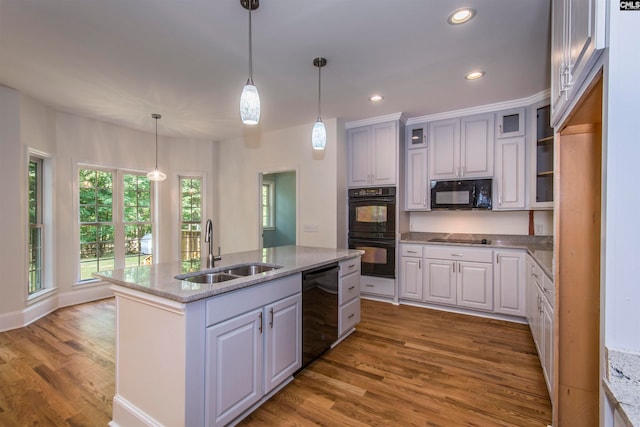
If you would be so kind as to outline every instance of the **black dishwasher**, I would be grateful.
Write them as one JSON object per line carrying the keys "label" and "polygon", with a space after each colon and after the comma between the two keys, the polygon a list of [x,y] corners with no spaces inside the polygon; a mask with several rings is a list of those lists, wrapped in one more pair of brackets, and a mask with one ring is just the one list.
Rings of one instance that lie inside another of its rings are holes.
{"label": "black dishwasher", "polygon": [[306,366],[327,350],[338,339],[338,274],[339,268],[337,264],[330,264],[315,269],[304,271],[302,275],[302,367]]}

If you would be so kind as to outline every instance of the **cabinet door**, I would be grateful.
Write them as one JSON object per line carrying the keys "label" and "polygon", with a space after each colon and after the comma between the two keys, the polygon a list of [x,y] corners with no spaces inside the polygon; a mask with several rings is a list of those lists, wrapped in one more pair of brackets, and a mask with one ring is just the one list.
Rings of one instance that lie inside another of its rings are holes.
{"label": "cabinet door", "polygon": [[472,178],[489,178],[494,176],[494,117],[493,113],[485,114],[466,117],[461,118],[460,153],[460,164],[458,176],[465,179]]}
{"label": "cabinet door", "polygon": [[427,148],[427,124],[417,124],[406,127],[407,141],[406,149],[423,148]]}
{"label": "cabinet door", "polygon": [[565,54],[564,43],[566,36],[565,32],[566,28],[565,21],[565,0],[552,0],[552,31],[551,54],[551,96],[552,114],[556,119],[563,107],[565,93],[563,89],[564,77]]}
{"label": "cabinet door", "polygon": [[553,311],[546,301],[542,297],[541,328],[541,337],[543,342],[542,347],[541,362],[550,397],[552,398],[553,389],[552,385],[553,377]]}
{"label": "cabinet door", "polygon": [[429,189],[427,173],[427,148],[413,149],[407,150],[406,189],[406,210],[429,210]]}
{"label": "cabinet door", "polygon": [[523,107],[502,111],[496,114],[496,127],[495,134],[496,138],[507,138],[525,135],[525,108]]}
{"label": "cabinet door", "polygon": [[494,200],[494,210],[521,209],[525,208],[525,181],[526,177],[525,170],[525,141],[524,137],[516,137],[518,138],[502,139],[498,140],[497,144],[496,163],[497,168],[494,180],[494,184],[496,188]]}
{"label": "cabinet door", "polygon": [[525,254],[520,252],[504,251],[496,252],[496,258],[494,268],[495,277],[494,278],[494,312],[518,316],[526,316],[525,301]]}
{"label": "cabinet door", "polygon": [[526,316],[532,335],[535,339],[536,332],[535,321],[534,321],[537,311],[537,295],[535,279],[533,274],[534,270],[533,262],[528,255],[527,257],[526,266]]}
{"label": "cabinet door", "polygon": [[596,14],[595,7],[595,0],[566,0],[568,7],[567,31],[568,39],[566,44],[567,48],[567,56],[570,73],[570,77],[568,82],[570,86],[575,84],[574,79],[582,73],[588,61],[595,50],[595,42],[594,35]]}
{"label": "cabinet door", "polygon": [[422,262],[422,258],[402,257],[401,262],[400,298],[405,298],[421,300],[423,295]]}
{"label": "cabinet door", "polygon": [[432,259],[424,259],[423,282],[424,289],[423,292],[423,299],[426,301],[455,305],[456,303],[456,282],[455,261]]}
{"label": "cabinet door", "polygon": [[269,392],[301,367],[302,341],[301,329],[302,319],[301,314],[302,298],[300,293],[266,306],[263,314],[266,318],[264,323],[265,337],[265,394]]}
{"label": "cabinet door", "polygon": [[369,127],[349,129],[348,146],[348,157],[349,165],[348,169],[349,185],[351,187],[365,186],[371,184],[371,168],[370,164],[371,160],[370,148],[371,132]]}
{"label": "cabinet door", "polygon": [[460,261],[457,266],[458,270],[457,285],[457,305],[482,310],[493,310],[493,268],[492,264],[472,262]]}
{"label": "cabinet door", "polygon": [[263,376],[262,368],[263,360],[263,349],[262,336],[263,314],[262,309],[258,309],[212,326],[206,329],[205,406],[206,424],[210,426],[220,426],[225,425],[259,400],[262,396]]}
{"label": "cabinet door", "polygon": [[372,126],[371,130],[372,134],[372,184],[377,185],[391,185],[396,184],[397,164],[398,149],[397,148],[397,136],[398,134],[396,121]]}
{"label": "cabinet door", "polygon": [[458,178],[460,162],[460,119],[449,119],[434,122],[429,125],[429,178],[435,180],[450,179],[454,179]]}

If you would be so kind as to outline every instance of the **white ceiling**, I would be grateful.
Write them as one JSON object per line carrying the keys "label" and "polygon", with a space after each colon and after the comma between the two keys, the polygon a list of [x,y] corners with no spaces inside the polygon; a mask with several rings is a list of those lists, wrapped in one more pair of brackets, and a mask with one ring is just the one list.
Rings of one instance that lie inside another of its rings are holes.
{"label": "white ceiling", "polygon": [[[530,96],[549,87],[550,0],[261,0],[260,8],[253,12],[253,77],[262,101],[261,131],[274,130],[316,121],[318,72],[311,62],[319,55],[329,59],[322,71],[322,118],[338,117],[349,121],[399,112],[414,117]],[[163,135],[219,140],[240,136],[247,131],[239,119],[239,96],[248,76],[248,13],[237,0],[0,0],[0,84],[17,89],[58,109],[153,133],[154,123],[150,113],[160,113],[159,132]],[[464,5],[476,8],[476,17],[464,26],[447,25],[448,14]],[[462,76],[474,69],[483,69],[487,76],[477,81],[466,81]],[[366,100],[373,92],[384,94],[383,102],[375,105]]]}

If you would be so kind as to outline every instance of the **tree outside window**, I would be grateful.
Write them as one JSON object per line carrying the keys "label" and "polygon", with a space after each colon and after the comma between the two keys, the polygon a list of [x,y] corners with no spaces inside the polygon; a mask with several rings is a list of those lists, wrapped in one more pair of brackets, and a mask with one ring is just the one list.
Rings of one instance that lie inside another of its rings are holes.
{"label": "tree outside window", "polygon": [[201,258],[202,210],[202,178],[180,177],[180,225],[181,255],[182,269],[184,272],[200,270]]}

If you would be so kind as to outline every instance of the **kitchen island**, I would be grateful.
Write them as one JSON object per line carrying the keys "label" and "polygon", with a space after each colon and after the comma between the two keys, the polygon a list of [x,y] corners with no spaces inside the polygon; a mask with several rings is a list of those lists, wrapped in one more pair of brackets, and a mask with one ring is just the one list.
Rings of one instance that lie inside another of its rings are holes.
{"label": "kitchen island", "polygon": [[301,341],[302,271],[340,262],[341,278],[359,275],[359,258],[362,252],[354,250],[288,246],[224,255],[208,273],[221,273],[242,265],[259,264],[278,268],[241,277],[229,277],[218,283],[197,283],[188,279],[204,272],[184,272],[180,262],[135,267],[97,273],[96,277],[112,283],[116,298],[117,321],[116,340],[116,393],[114,397],[112,427],[147,426],[216,426],[231,423],[249,413],[290,381],[301,365],[302,347]]}

